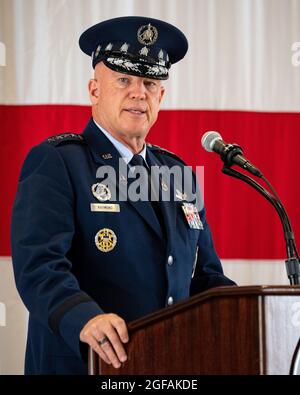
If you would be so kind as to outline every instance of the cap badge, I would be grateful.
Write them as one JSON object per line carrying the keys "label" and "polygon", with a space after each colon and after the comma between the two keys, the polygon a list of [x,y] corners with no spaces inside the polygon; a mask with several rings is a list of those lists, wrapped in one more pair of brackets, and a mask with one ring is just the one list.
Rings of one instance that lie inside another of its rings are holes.
{"label": "cap badge", "polygon": [[100,230],[99,230],[95,237],[95,243],[97,248],[102,252],[109,252],[113,250],[117,243],[117,238],[116,234],[110,229],[108,228],[104,228]]}
{"label": "cap badge", "polygon": [[97,183],[92,185],[91,189],[94,196],[95,197],[100,201],[106,201],[110,199],[111,199],[111,192],[107,186],[103,184],[99,183]]}
{"label": "cap badge", "polygon": [[158,37],[158,32],[156,28],[149,23],[148,25],[144,25],[139,28],[137,33],[137,37],[139,42],[144,45],[153,45],[156,41]]}

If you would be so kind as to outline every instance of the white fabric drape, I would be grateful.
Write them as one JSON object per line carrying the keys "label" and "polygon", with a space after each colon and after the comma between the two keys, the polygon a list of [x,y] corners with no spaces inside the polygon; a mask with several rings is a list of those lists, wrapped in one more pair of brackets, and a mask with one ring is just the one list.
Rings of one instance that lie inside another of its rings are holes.
{"label": "white fabric drape", "polygon": [[16,289],[12,268],[11,259],[7,257],[8,258],[0,258],[0,334],[0,375],[5,374],[22,374],[23,372],[27,328],[28,314],[22,302]]}
{"label": "white fabric drape", "polygon": [[3,88],[0,93],[0,103],[13,104],[57,103],[88,104],[87,86],[87,77],[92,71],[89,58],[80,51],[78,44],[78,38],[82,31],[91,25],[105,19],[125,15],[146,15],[173,23],[185,32],[189,41],[189,53],[183,61],[173,66],[171,73],[171,83],[167,82],[168,92],[162,108],[171,109],[235,109],[269,111],[299,111],[300,89],[295,89],[300,83],[300,68],[292,65],[292,45],[300,40],[300,0],[294,0],[133,0],[49,0],[0,0],[0,39],[7,47],[7,66],[0,70]]}

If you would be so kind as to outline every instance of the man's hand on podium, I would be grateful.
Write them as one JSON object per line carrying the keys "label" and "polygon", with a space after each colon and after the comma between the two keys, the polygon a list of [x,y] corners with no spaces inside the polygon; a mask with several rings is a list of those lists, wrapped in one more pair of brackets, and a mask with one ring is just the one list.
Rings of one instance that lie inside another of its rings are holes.
{"label": "man's hand on podium", "polygon": [[88,321],[80,333],[80,340],[90,345],[95,352],[99,355],[102,360],[108,364],[112,364],[116,368],[120,368],[122,363],[127,360],[127,356],[123,344],[129,342],[128,330],[125,322],[122,318],[115,314],[101,314]]}

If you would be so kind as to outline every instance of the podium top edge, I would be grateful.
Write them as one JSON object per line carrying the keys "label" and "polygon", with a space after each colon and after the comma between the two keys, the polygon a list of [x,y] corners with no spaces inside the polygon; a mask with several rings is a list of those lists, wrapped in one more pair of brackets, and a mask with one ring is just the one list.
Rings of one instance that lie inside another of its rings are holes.
{"label": "podium top edge", "polygon": [[168,318],[186,310],[197,304],[206,302],[210,299],[228,297],[244,297],[249,296],[253,297],[277,296],[300,296],[300,285],[291,286],[289,285],[254,285],[250,286],[225,286],[213,288],[188,298],[173,305],[174,306],[167,307],[133,321],[131,321],[128,325],[129,330],[134,331],[161,320],[163,318]]}

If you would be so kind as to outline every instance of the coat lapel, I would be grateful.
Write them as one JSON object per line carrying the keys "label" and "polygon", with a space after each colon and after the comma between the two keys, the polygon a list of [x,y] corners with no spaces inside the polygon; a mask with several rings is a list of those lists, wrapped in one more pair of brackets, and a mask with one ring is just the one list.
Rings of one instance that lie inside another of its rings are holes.
{"label": "coat lapel", "polygon": [[[160,200],[160,206],[162,210],[163,215],[166,228],[166,233],[170,242],[175,231],[176,226],[176,222],[177,208],[176,203],[174,200],[174,185],[172,179],[169,174],[164,176],[164,173],[162,176],[162,182],[164,182],[164,188],[168,188],[168,192],[169,198],[168,200]],[[151,151],[150,149],[147,149],[147,161],[150,166],[158,166],[161,170],[161,167],[165,165],[159,161]],[[160,190],[162,187],[161,182],[159,184]]]}

